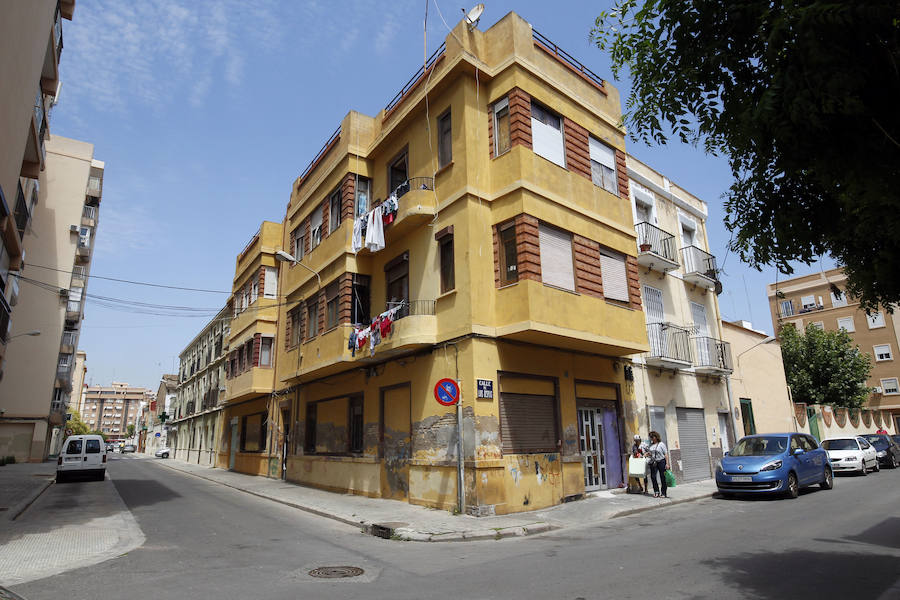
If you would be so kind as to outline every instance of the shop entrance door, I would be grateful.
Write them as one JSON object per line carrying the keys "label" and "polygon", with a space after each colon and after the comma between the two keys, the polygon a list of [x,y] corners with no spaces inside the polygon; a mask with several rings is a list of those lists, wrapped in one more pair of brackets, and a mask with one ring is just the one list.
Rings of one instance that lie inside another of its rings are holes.
{"label": "shop entrance door", "polygon": [[601,489],[607,489],[608,485],[604,455],[602,425],[602,408],[578,408],[579,437],[580,449],[584,465],[585,481],[585,491],[589,492]]}

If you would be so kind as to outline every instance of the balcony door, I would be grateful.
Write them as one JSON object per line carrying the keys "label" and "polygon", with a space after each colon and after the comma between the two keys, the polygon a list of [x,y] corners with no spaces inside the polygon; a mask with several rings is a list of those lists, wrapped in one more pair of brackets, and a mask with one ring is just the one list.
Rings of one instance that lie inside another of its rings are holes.
{"label": "balcony door", "polygon": [[711,365],[710,356],[709,329],[707,319],[705,306],[695,302],[690,302],[692,317],[695,329],[695,347],[698,364],[705,365]]}
{"label": "balcony door", "polygon": [[663,298],[661,290],[647,285],[643,286],[646,315],[646,319],[648,326],[648,335],[652,356],[666,356],[667,344],[665,328],[660,326],[653,326],[653,324],[662,324],[665,320]]}
{"label": "balcony door", "polygon": [[690,247],[695,246],[696,230],[688,224],[683,221],[681,223],[681,230],[682,244],[683,248],[688,248],[683,252],[684,268],[684,273],[698,272],[699,266],[693,252]]}

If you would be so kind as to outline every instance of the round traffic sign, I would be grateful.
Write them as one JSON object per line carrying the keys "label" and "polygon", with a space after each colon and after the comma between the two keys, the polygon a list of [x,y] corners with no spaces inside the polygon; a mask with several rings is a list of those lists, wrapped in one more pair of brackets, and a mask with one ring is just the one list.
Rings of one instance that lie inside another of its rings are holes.
{"label": "round traffic sign", "polygon": [[436,383],[434,390],[434,396],[438,403],[445,406],[450,406],[454,405],[459,401],[460,393],[458,384],[453,379],[447,378],[443,378]]}

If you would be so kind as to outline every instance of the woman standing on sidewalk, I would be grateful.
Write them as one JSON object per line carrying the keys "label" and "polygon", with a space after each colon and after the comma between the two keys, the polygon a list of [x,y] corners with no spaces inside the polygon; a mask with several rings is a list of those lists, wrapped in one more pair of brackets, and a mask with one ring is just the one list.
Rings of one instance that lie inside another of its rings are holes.
{"label": "woman standing on sidewalk", "polygon": [[[659,433],[655,431],[651,431],[649,435],[651,443],[647,452],[648,461],[650,466],[650,473],[654,491],[654,498],[662,497],[667,499],[667,484],[665,474],[667,467],[667,456],[668,450],[665,444],[661,440]],[[662,493],[660,494],[659,487],[657,480],[657,473],[661,481]]]}

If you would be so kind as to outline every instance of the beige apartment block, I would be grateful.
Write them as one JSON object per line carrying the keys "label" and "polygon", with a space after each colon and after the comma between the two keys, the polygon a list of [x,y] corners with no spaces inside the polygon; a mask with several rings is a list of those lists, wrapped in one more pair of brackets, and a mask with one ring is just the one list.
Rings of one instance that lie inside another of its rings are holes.
{"label": "beige apartment block", "polygon": [[221,421],[226,389],[225,363],[230,333],[231,311],[225,306],[180,353],[180,364],[174,412],[175,417],[171,422],[171,427],[174,431],[175,449],[173,456],[193,463],[214,466],[216,459],[216,441],[221,435],[223,428]]}
{"label": "beige apartment block", "polygon": [[792,325],[804,332],[809,324],[831,331],[843,328],[862,352],[868,354],[873,366],[867,384],[873,390],[865,407],[874,411],[884,411],[882,415],[893,434],[900,430],[900,356],[900,314],[896,311],[892,314],[883,309],[869,315],[859,308],[859,302],[846,294],[846,277],[841,267],[806,276],[793,278],[766,285],[774,331],[778,332],[785,325]]}
{"label": "beige apartment block", "polygon": [[733,355],[734,370],[730,378],[731,392],[734,405],[741,410],[737,429],[744,434],[798,431],[784,370],[781,349],[777,339],[753,328],[747,321],[722,322],[724,339],[730,343]]}
{"label": "beige apartment block", "polygon": [[163,374],[155,396],[143,409],[139,428],[140,432],[139,451],[152,454],[159,448],[168,446],[168,422],[175,410],[176,396],[179,375],[175,374]]}
{"label": "beige apartment block", "polygon": [[86,373],[87,375],[86,356],[86,351],[78,350],[75,354],[75,365],[72,377],[72,391],[70,395],[70,409],[77,410],[81,413],[83,407],[84,391],[87,386]]}
{"label": "beige apartment block", "polygon": [[148,404],[156,398],[156,394],[151,390],[140,387],[133,387],[126,383],[113,382],[108,386],[89,386],[85,392],[84,399],[84,412],[81,419],[93,430],[97,430],[113,439],[126,439],[128,425],[136,425],[141,412],[142,403]]}
{"label": "beige apartment block", "polygon": [[649,429],[658,431],[670,450],[671,467],[680,482],[711,478],[715,463],[741,433],[741,410],[729,400],[727,380],[732,370],[731,345],[726,341],[717,296],[722,284],[718,281],[716,257],[710,251],[706,227],[708,214],[706,203],[671,181],[667,177],[629,155],[627,159],[631,205],[637,238],[637,260],[640,270],[640,283],[650,351],[635,358],[632,364],[635,396],[638,401],[640,430],[645,438]]}
{"label": "beige apartment block", "polygon": [[104,163],[95,159],[93,144],[48,134],[46,144],[46,168],[40,175],[37,201],[32,211],[31,222],[23,238],[28,257],[27,266],[9,277],[17,282],[16,315],[10,330],[12,342],[19,351],[9,353],[6,359],[5,375],[0,383],[0,407],[4,412],[0,425],[0,442],[0,454],[5,450],[23,460],[42,460],[54,452],[50,445],[53,429],[62,426],[73,388],[73,375],[98,220],[99,205],[101,200]]}
{"label": "beige apartment block", "polygon": [[[3,2],[0,6],[0,264],[0,378],[3,372],[7,345],[11,340],[10,321],[18,290],[17,281],[10,281],[9,272],[16,272],[22,267],[25,247],[24,237],[38,193],[38,179],[45,166],[46,158],[44,144],[48,131],[49,111],[57,93],[59,82],[59,62],[63,45],[62,19],[72,19],[75,0],[30,0]],[[30,454],[26,440],[33,425],[4,415],[7,410],[0,404],[0,423],[5,421],[10,426],[0,429],[0,449],[16,447],[14,454],[20,458]],[[24,345],[16,344],[11,351]]]}

